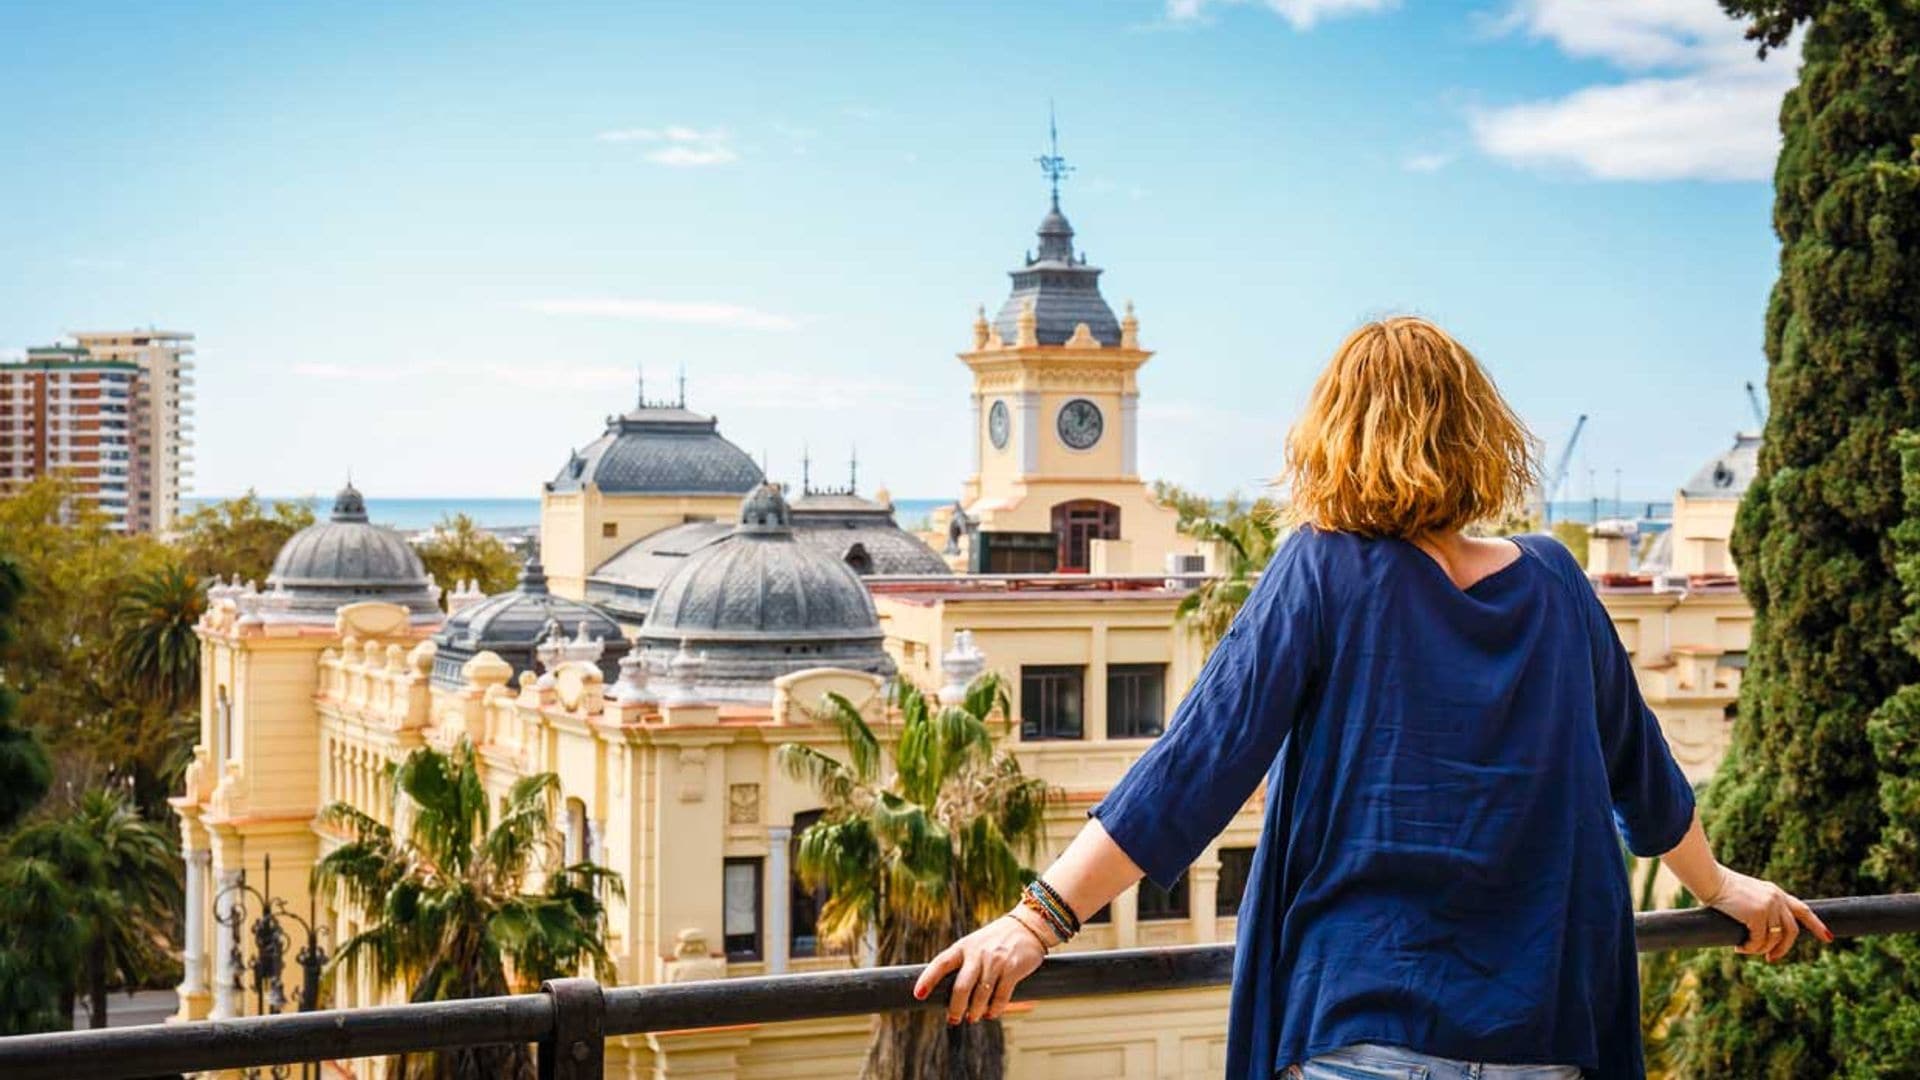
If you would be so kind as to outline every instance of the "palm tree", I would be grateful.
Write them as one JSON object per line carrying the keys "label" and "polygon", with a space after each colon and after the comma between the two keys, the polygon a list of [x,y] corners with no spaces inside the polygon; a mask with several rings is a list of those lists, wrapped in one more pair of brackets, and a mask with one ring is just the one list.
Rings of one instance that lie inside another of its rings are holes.
{"label": "palm tree", "polygon": [[1216,542],[1226,555],[1226,564],[1217,575],[1209,577],[1183,599],[1177,610],[1178,616],[1198,632],[1209,649],[1223,637],[1251,591],[1257,574],[1264,569],[1276,550],[1280,534],[1277,508],[1263,498],[1244,508],[1230,496],[1218,517],[1197,518],[1185,529],[1190,536]]}
{"label": "palm tree", "polygon": [[[919,689],[903,680],[896,683],[891,703],[898,715],[891,773],[886,773],[881,739],[846,697],[829,693],[817,715],[836,728],[844,744],[845,762],[802,744],[784,744],[777,753],[785,771],[815,787],[824,804],[823,816],[799,838],[796,867],[804,885],[829,892],[817,924],[824,940],[848,952],[871,937],[879,965],[918,963],[1013,905],[1032,873],[1024,860],[1038,854],[1051,788],[1024,775],[1012,755],[995,753],[986,720],[994,710],[1007,711],[1007,695],[1003,678],[990,672],[973,681],[961,706],[932,707]],[[949,1032],[942,1015],[917,1011],[881,1015],[863,1075],[871,1080],[914,1078],[998,1079],[1004,1073],[1004,1037],[998,1022],[982,1022]]]}
{"label": "palm tree", "polygon": [[193,711],[199,692],[199,643],[194,629],[207,603],[200,580],[179,563],[167,563],[138,575],[115,602],[111,615],[113,699],[102,707],[106,722],[99,734],[113,745],[100,748],[111,777],[127,779],[142,810],[159,818],[166,814],[165,799],[177,789],[199,727]]}
{"label": "palm tree", "polygon": [[194,628],[205,609],[206,597],[198,579],[181,564],[172,563],[147,571],[131,583],[115,604],[112,616],[115,672],[122,687],[138,692],[169,714],[181,711],[197,697],[199,685],[199,648]]}
{"label": "palm tree", "polygon": [[130,992],[168,965],[170,931],[181,905],[181,881],[174,844],[164,828],[143,818],[126,797],[97,790],[87,792],[70,811],[40,818],[14,834],[0,863],[0,924],[11,928],[0,964],[57,991],[59,1004],[54,1015],[69,1023],[77,990],[87,990],[91,1027],[105,1027],[108,1019],[108,988],[116,980]]}
{"label": "palm tree", "polygon": [[[613,978],[613,965],[604,943],[603,891],[620,895],[619,876],[587,861],[564,866],[551,812],[560,784],[554,773],[531,774],[513,783],[495,821],[471,743],[464,740],[449,754],[421,747],[391,772],[396,806],[406,807],[400,833],[345,803],[334,803],[322,811],[322,821],[348,832],[352,838],[319,860],[314,884],[325,891],[340,885],[370,920],[366,928],[343,942],[332,967],[364,961],[383,985],[403,981],[414,1003],[505,994],[577,972],[588,963],[603,981]],[[533,1065],[524,1047],[488,1045],[399,1060],[395,1075],[409,1080],[532,1079]]]}

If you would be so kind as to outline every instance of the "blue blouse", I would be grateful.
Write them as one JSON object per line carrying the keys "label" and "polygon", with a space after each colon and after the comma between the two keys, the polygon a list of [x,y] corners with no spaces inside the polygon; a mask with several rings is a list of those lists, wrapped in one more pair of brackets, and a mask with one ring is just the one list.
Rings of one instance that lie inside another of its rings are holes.
{"label": "blue blouse", "polygon": [[1518,1064],[1572,1064],[1603,1080],[1643,1078],[1636,957],[1628,883],[1617,830],[1637,856],[1661,855],[1682,840],[1694,814],[1693,794],[1639,692],[1629,659],[1586,577],[1566,549],[1549,537],[1521,537],[1519,559],[1462,591],[1430,556],[1405,541],[1300,528],[1283,544],[1160,739],[1091,813],[1154,882],[1169,888],[1267,778],[1264,828],[1241,905],[1230,1014],[1229,1080],[1268,1080],[1289,1064],[1356,1042],[1391,1044],[1453,1059]]}

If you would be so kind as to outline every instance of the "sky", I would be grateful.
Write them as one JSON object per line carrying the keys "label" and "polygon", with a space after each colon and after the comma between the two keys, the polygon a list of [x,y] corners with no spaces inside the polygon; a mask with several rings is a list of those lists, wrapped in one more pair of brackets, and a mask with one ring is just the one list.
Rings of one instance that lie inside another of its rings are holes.
{"label": "sky", "polygon": [[1663,498],[1753,419],[1742,384],[1764,381],[1763,312],[1778,260],[1769,217],[1779,98],[1795,77],[1795,49],[1760,59],[1713,0],[1131,0],[987,3],[225,4],[0,3],[0,353],[80,330],[156,325],[198,335],[195,483],[201,495],[330,493],[347,473],[372,497],[529,496],[633,398],[637,371],[662,395],[684,369],[688,403],[789,482],[809,452],[817,479],[838,479],[855,451],[862,481],[910,498],[957,495],[969,464],[969,375],[961,362],[976,304],[996,310],[1044,212],[1049,101],[1070,163],[1061,201],[1114,306],[1133,299],[1152,358],[1141,374],[1140,470],[1216,495],[1256,489],[1276,471],[1287,425],[1340,338],[1369,317],[1409,311],[1439,320],[1478,354],[1554,458],[1580,413],[1591,416],[1561,496]]}

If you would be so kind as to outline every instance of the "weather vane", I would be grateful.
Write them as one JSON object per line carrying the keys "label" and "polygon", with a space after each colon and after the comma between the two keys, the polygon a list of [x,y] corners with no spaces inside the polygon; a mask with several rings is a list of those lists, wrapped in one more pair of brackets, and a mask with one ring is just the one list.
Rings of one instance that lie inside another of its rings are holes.
{"label": "weather vane", "polygon": [[1053,104],[1050,99],[1049,106],[1049,153],[1035,159],[1044,173],[1050,179],[1052,204],[1057,211],[1060,181],[1070,174],[1075,169],[1059,154],[1057,132]]}

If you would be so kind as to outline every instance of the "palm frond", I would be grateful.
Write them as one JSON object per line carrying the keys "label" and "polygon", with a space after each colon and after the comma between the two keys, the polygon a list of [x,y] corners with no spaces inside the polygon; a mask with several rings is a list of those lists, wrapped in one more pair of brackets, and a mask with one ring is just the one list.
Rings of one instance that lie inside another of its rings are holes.
{"label": "palm frond", "polygon": [[853,772],[843,763],[809,746],[789,743],[780,746],[775,753],[782,770],[791,778],[809,784],[829,807],[838,807],[850,802],[857,785],[857,780]]}
{"label": "palm frond", "polygon": [[859,784],[872,784],[878,776],[881,760],[881,748],[878,740],[856,706],[841,693],[828,691],[818,709],[810,710],[812,718],[832,723],[847,749],[853,775]]}

